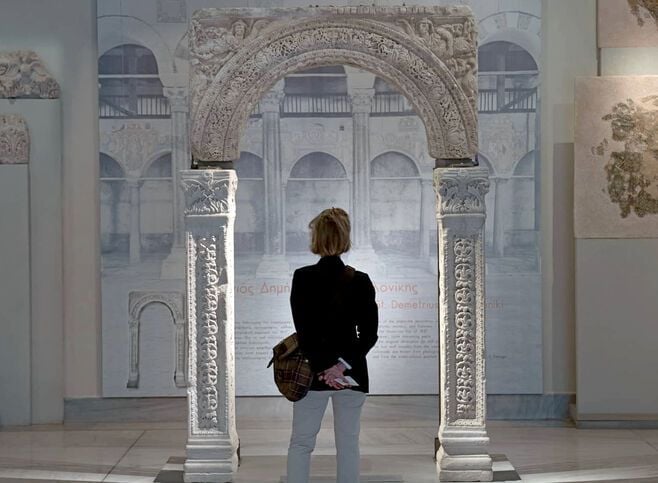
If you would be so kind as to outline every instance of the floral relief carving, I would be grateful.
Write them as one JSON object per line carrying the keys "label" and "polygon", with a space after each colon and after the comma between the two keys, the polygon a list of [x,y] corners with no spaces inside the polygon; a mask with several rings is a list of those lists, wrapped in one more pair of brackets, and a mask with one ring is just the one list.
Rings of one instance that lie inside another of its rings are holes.
{"label": "floral relief carving", "polygon": [[226,31],[239,13],[243,16],[247,35],[234,48],[221,50],[226,56],[206,60],[198,55],[191,69],[192,101],[192,138],[195,158],[213,161],[237,159],[241,131],[258,99],[278,80],[291,72],[316,66],[343,63],[362,66],[387,79],[412,101],[417,112],[426,124],[430,154],[437,158],[471,158],[477,150],[477,121],[474,112],[477,87],[475,80],[475,25],[470,10],[464,8],[414,7],[327,7],[295,10],[291,12],[295,18],[293,22],[278,22],[279,10],[272,12],[271,22],[252,33],[258,19],[250,17],[248,11],[239,9],[203,10],[194,15],[198,31],[191,39],[191,50],[202,48],[207,42],[204,36],[208,25],[221,24]]}
{"label": "floral relief carving", "polygon": [[[630,98],[613,106],[608,114],[603,116],[602,121],[609,121],[612,144],[605,138],[596,146],[591,148],[592,154],[602,159],[602,163],[607,179],[607,193],[611,202],[618,204],[621,218],[626,218],[633,213],[639,217],[658,214],[658,95],[650,95],[635,101]],[[615,143],[622,143],[623,149],[615,150]]]}
{"label": "floral relief carving", "polygon": [[652,19],[656,27],[658,27],[658,0],[627,0],[628,2],[631,13],[636,17],[638,25],[641,26],[645,26],[645,19]]}
{"label": "floral relief carving", "polygon": [[40,58],[34,51],[26,50],[0,51],[0,98],[60,98],[60,86],[43,64]]}
{"label": "floral relief carving", "polygon": [[201,179],[188,178],[181,181],[185,197],[185,215],[191,215],[231,214],[235,212],[235,198],[234,194],[237,188],[237,177],[233,176],[229,177],[223,176],[210,170],[205,170]]}
{"label": "floral relief carving", "polygon": [[461,419],[470,419],[475,418],[476,390],[475,376],[476,372],[476,352],[475,275],[475,242],[473,238],[465,237],[455,239],[453,249],[455,258],[454,265],[455,289],[455,377],[456,416]]}
{"label": "floral relief carving", "polygon": [[29,133],[26,121],[23,117],[17,114],[8,114],[6,115],[0,115],[0,164],[24,164],[29,162]]}
{"label": "floral relief carving", "polygon": [[452,170],[448,173],[441,173],[435,172],[435,185],[437,189],[437,204],[440,214],[485,213],[485,195],[489,191],[490,183],[486,169],[470,168],[462,168],[464,169]]}

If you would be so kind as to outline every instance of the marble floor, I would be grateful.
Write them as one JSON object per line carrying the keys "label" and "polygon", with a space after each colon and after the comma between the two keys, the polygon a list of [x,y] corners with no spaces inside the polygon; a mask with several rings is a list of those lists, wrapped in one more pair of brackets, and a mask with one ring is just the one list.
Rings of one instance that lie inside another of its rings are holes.
{"label": "marble floor", "polygon": [[[104,422],[0,428],[0,482],[48,482],[57,481],[152,482],[160,471],[180,469],[186,437],[185,425],[181,417],[175,421],[143,423]],[[491,454],[505,455],[525,483],[591,482],[658,483],[658,430],[639,430],[577,429],[566,421],[490,421]],[[428,483],[437,481],[432,455],[433,443],[436,432],[436,411],[425,399],[369,397],[363,414],[361,443],[363,482],[385,482]],[[241,440],[242,462],[235,483],[279,483],[285,473],[285,457],[291,417],[290,404],[281,398],[242,398],[238,400],[238,430]],[[325,417],[312,464],[313,482],[333,482],[334,460],[332,419],[330,408]]]}

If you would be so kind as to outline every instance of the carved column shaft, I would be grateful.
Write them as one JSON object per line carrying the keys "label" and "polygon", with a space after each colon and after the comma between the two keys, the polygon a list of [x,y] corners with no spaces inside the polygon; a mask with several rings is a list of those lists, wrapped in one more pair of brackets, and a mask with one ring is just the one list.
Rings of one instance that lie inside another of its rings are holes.
{"label": "carved column shaft", "polygon": [[353,245],[355,249],[371,247],[370,230],[370,186],[369,165],[370,159],[369,126],[370,114],[372,107],[373,89],[355,89],[351,96],[353,127],[353,181],[352,190],[353,206],[352,221]]}
{"label": "carved column shaft", "polygon": [[184,170],[181,174],[185,204],[185,229],[187,260],[186,278],[188,338],[189,342],[188,387],[189,428],[186,448],[187,458],[184,467],[184,481],[228,481],[237,468],[237,449],[238,443],[235,422],[234,294],[233,237],[235,213],[235,194],[237,187],[237,177],[234,170]]}
{"label": "carved column shaft", "polygon": [[265,238],[265,255],[283,255],[285,251],[285,240],[283,208],[282,176],[280,128],[280,102],[283,96],[283,92],[274,90],[269,92],[261,99],[260,104],[262,111],[263,142],[265,184],[265,207],[266,215]]}
{"label": "carved column shaft", "polygon": [[441,367],[441,422],[439,432],[440,448],[437,454],[437,467],[440,481],[492,481],[492,461],[487,451],[489,440],[486,429],[485,344],[485,292],[484,277],[485,269],[484,246],[485,196],[489,189],[488,170],[481,168],[436,168],[434,172],[434,183],[437,195],[437,207],[440,305],[439,320]]}

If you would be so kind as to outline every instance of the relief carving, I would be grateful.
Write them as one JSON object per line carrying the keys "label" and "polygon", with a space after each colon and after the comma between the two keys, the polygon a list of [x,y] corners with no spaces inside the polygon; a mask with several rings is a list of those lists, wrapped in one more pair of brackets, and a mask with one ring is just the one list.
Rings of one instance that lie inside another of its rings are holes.
{"label": "relief carving", "polygon": [[475,242],[472,237],[455,238],[453,249],[455,258],[454,265],[455,287],[455,368],[456,384],[455,388],[456,404],[456,416],[461,419],[471,419],[476,417],[476,382],[475,378],[476,370],[476,323],[475,270]]}
{"label": "relief carving", "polygon": [[191,78],[191,87],[193,95],[197,96],[208,86],[224,64],[251,38],[257,36],[259,31],[269,22],[263,19],[257,19],[249,23],[242,19],[233,20],[228,18],[216,19],[204,19],[194,18],[191,23],[190,50],[190,66],[194,74]]}
{"label": "relief carving", "polygon": [[197,286],[203,288],[197,292],[199,311],[196,343],[197,347],[197,405],[198,428],[202,430],[210,430],[217,429],[219,400],[217,387],[219,372],[217,359],[219,354],[218,335],[220,330],[217,316],[220,300],[220,286],[225,269],[217,265],[217,236],[211,235],[206,237],[198,237],[197,242]]}
{"label": "relief carving", "polygon": [[[193,129],[192,134],[193,151],[196,158],[210,161],[230,160],[238,158],[240,134],[254,105],[270,86],[290,72],[322,65],[345,63],[364,67],[387,79],[412,101],[417,112],[426,125],[431,156],[438,158],[471,158],[477,150],[477,121],[474,113],[477,89],[476,74],[476,28],[470,10],[462,8],[406,7],[373,7],[333,7],[294,10],[295,22],[279,22],[276,16],[282,14],[277,10],[273,12],[270,23],[254,32],[259,19],[250,18],[246,10],[236,9],[215,10],[209,9],[196,12],[194,21],[198,32],[192,36],[192,50],[198,50],[191,69]],[[227,22],[237,23],[236,14],[241,12],[245,26],[238,28],[238,36],[229,32]],[[219,42],[217,47],[209,48],[211,42]]]}
{"label": "relief carving", "polygon": [[645,22],[645,19],[652,19],[658,28],[658,0],[627,0],[632,14],[636,17],[639,26],[644,26]]}
{"label": "relief carving", "polygon": [[237,177],[233,176],[227,177],[216,174],[210,170],[205,170],[201,179],[188,178],[181,181],[182,186],[185,198],[185,215],[201,215],[224,214],[235,213],[235,192],[237,188]]}
{"label": "relief carving", "polygon": [[25,119],[21,116],[17,114],[8,114],[6,115],[0,115],[0,164],[25,164],[29,162],[29,131]]}
{"label": "relief carving", "polygon": [[27,50],[20,50],[16,51],[0,51],[0,98],[48,98],[52,99],[60,97],[60,89],[57,82],[43,64],[40,58],[35,52]]}
{"label": "relief carving", "polygon": [[489,189],[490,184],[486,169],[470,168],[464,168],[447,173],[440,173],[435,170],[435,185],[437,189],[437,205],[440,209],[438,213],[442,215],[449,214],[478,213],[485,214],[485,196]]}
{"label": "relief carving", "polygon": [[617,151],[612,148],[606,137],[596,146],[592,148],[592,154],[601,158],[607,181],[607,193],[611,201],[619,205],[621,218],[627,218],[632,212],[639,217],[658,214],[658,94],[641,98],[638,102],[631,99],[615,104],[609,113],[601,118],[605,121],[609,121],[611,139],[623,143],[624,150]]}

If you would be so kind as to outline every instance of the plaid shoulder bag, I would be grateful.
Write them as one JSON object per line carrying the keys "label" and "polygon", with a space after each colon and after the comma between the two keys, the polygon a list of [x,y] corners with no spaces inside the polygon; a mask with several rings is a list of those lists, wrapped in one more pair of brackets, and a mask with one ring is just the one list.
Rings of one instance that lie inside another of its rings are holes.
{"label": "plaid shoulder bag", "polygon": [[269,368],[274,363],[274,380],[277,387],[283,396],[290,401],[298,401],[305,397],[308,392],[313,378],[313,374],[308,360],[304,357],[299,348],[297,333],[293,333],[274,346],[273,351],[273,356],[267,367]]}

